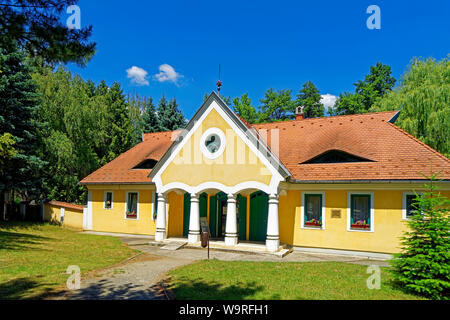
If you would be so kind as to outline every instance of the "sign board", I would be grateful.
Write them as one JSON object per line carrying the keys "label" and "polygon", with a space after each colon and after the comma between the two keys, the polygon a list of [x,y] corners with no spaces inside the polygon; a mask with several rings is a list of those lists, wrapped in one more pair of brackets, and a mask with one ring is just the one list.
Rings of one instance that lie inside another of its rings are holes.
{"label": "sign board", "polygon": [[207,232],[209,233],[210,231],[208,221],[206,217],[200,217],[200,224],[202,232]]}

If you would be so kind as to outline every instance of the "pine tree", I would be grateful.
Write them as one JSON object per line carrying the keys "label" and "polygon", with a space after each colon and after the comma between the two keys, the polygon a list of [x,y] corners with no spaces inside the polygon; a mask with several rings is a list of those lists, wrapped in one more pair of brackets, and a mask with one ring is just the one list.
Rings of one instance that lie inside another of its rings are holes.
{"label": "pine tree", "polygon": [[169,101],[168,102],[164,95],[163,95],[159,102],[158,111],[157,111],[162,131],[170,131],[182,128],[186,125],[186,120],[182,112],[178,109],[178,105],[175,98]]}
{"label": "pine tree", "polygon": [[143,98],[143,112],[142,116],[143,128],[143,132],[148,133],[161,131],[161,126],[160,121],[156,112],[156,108],[151,97],[147,98]]}
{"label": "pine tree", "polygon": [[296,102],[297,106],[304,106],[304,118],[324,117],[324,107],[321,102],[321,98],[320,91],[316,87],[313,82],[309,81],[304,83],[302,88],[297,96]]}
{"label": "pine tree", "polygon": [[22,197],[29,198],[39,195],[41,183],[40,176],[40,171],[44,163],[37,155],[38,144],[39,142],[37,132],[39,124],[36,120],[38,105],[38,97],[36,85],[31,76],[31,70],[25,58],[25,54],[13,44],[0,48],[0,137],[7,133],[14,142],[15,155],[5,159],[4,168],[0,176],[0,189],[2,192],[6,190],[16,190],[22,193]]}
{"label": "pine tree", "polygon": [[402,239],[402,253],[396,255],[393,261],[393,267],[392,272],[394,277],[399,284],[411,292],[429,297],[433,299],[450,299],[450,293],[450,200],[439,193],[436,186],[437,178],[436,174],[432,173],[429,178],[429,183],[425,185],[426,192],[416,196],[415,213],[408,222],[409,230]]}

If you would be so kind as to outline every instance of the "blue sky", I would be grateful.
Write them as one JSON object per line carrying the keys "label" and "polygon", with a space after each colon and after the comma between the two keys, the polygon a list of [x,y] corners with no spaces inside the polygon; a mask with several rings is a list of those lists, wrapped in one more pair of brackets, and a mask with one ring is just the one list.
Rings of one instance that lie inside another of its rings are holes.
{"label": "blue sky", "polygon": [[[247,92],[256,107],[268,88],[281,89],[292,89],[295,95],[305,81],[312,80],[323,94],[337,95],[344,91],[353,91],[353,83],[363,78],[371,66],[379,61],[392,67],[394,77],[400,78],[413,57],[433,57],[440,60],[449,53],[450,28],[448,21],[450,10],[450,0],[408,1],[391,0],[353,1],[260,1],[249,0],[205,1],[99,1],[80,0],[78,4],[81,10],[81,26],[93,25],[93,41],[97,42],[97,53],[84,69],[70,64],[70,70],[97,83],[103,79],[109,84],[120,81],[125,93],[151,96],[158,101],[163,93],[169,98],[175,97],[186,117],[190,118],[201,104],[204,94],[216,89],[219,63],[221,64],[222,94],[231,97],[239,96]],[[378,5],[381,11],[381,30],[369,30],[365,24],[370,15],[365,12],[369,5]]]}

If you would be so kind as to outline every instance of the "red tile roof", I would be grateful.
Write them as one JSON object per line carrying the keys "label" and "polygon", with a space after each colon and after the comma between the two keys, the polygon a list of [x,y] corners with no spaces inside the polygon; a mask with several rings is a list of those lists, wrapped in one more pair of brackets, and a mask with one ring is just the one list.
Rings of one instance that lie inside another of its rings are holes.
{"label": "red tile roof", "polygon": [[59,201],[52,200],[47,203],[54,206],[62,207],[82,211],[83,211],[83,206]]}
{"label": "red tile roof", "polygon": [[[396,112],[381,112],[375,113],[307,119],[252,125],[265,138],[273,153],[279,150],[278,157],[286,168],[291,172],[293,180],[306,181],[382,180],[408,180],[425,179],[420,173],[429,173],[431,161],[433,165],[433,171],[441,171],[441,179],[450,180],[450,160],[389,122]],[[144,141],[93,173],[81,181],[82,184],[97,183],[147,183],[152,181],[149,177],[150,169],[131,169],[145,159],[152,159],[159,160],[163,155],[180,131],[169,132],[151,133],[144,135]],[[325,164],[304,164],[304,162],[330,150],[340,150],[356,156],[372,160],[373,162],[327,163]],[[271,137],[276,131],[271,130],[278,130],[279,140],[279,145],[273,144]]]}

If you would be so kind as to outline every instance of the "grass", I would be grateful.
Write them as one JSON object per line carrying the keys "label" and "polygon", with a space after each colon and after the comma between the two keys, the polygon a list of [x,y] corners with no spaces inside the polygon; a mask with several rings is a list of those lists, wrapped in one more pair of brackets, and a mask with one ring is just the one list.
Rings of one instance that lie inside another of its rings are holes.
{"label": "grass", "polygon": [[43,298],[64,286],[69,276],[66,272],[69,265],[76,265],[80,267],[82,275],[90,271],[106,267],[119,262],[135,254],[136,251],[122,244],[121,240],[113,237],[82,234],[55,225],[38,223],[0,222],[0,299],[36,299]]}
{"label": "grass", "polygon": [[291,300],[320,300],[324,299],[331,300],[337,299],[350,300],[393,300],[421,299],[422,298],[404,293],[393,285],[387,269],[381,267],[381,290],[367,289],[366,280],[371,274],[367,274],[367,266],[338,262],[279,262],[253,262],[207,260],[172,270],[169,274],[168,284],[177,299],[184,300],[210,299],[231,300],[251,299],[262,300],[282,299]]}

